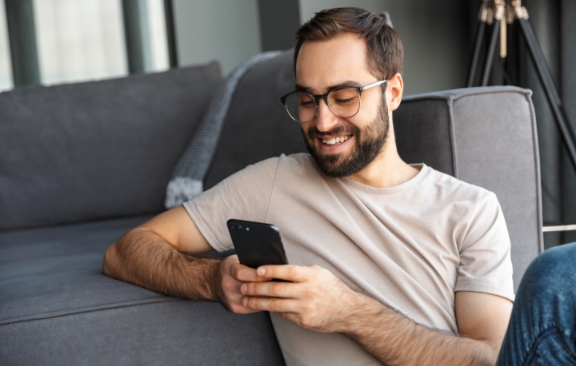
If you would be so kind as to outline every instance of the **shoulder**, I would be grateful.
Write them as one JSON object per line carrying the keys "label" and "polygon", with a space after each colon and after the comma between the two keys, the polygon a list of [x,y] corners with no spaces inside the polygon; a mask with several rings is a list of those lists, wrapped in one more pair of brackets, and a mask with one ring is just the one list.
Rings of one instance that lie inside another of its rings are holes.
{"label": "shoulder", "polygon": [[510,247],[509,238],[502,210],[495,193],[473,184],[468,183],[430,168],[431,172],[430,182],[436,189],[438,197],[437,202],[442,206],[450,207],[449,214],[446,218],[452,225],[452,230],[457,241],[461,252],[473,246],[491,248],[494,244],[505,251]]}
{"label": "shoulder", "polygon": [[278,170],[284,174],[294,175],[296,176],[304,174],[309,176],[311,172],[312,173],[320,174],[312,158],[309,154],[305,153],[297,153],[295,154],[286,155],[282,154],[278,159]]}
{"label": "shoulder", "polygon": [[280,156],[269,158],[248,166],[239,172],[240,173],[252,175],[254,174],[259,175],[276,175],[279,171],[286,172],[293,174],[297,174],[301,172],[317,171],[315,164],[309,154],[301,153],[288,155],[282,154]]}
{"label": "shoulder", "polygon": [[250,165],[226,178],[218,185],[228,185],[245,184],[259,186],[267,182],[272,183],[277,180],[279,174],[284,178],[287,176],[296,176],[304,174],[308,174],[312,170],[316,170],[315,166],[308,154],[295,154],[287,155],[283,154],[277,157],[272,157]]}
{"label": "shoulder", "polygon": [[252,180],[271,179],[273,180],[279,165],[281,157],[272,157],[253,164],[249,165],[225,179],[224,182],[228,181],[247,180]]}
{"label": "shoulder", "polygon": [[496,195],[492,192],[484,188],[464,181],[447,174],[438,171],[430,167],[425,166],[424,168],[428,169],[426,178],[423,183],[426,186],[432,190],[437,196],[440,201],[464,201],[477,204],[490,203],[497,203]]}

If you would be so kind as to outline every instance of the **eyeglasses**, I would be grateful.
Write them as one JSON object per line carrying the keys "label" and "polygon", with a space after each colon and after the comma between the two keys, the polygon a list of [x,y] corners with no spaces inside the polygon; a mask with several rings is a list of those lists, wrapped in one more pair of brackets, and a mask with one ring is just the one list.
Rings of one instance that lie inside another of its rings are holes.
{"label": "eyeglasses", "polygon": [[359,112],[361,104],[361,95],[364,90],[386,83],[388,80],[380,80],[362,87],[342,86],[338,86],[330,89],[326,94],[320,95],[315,95],[301,91],[294,91],[280,98],[291,118],[296,121],[302,123],[312,120],[317,114],[320,99],[323,99],[331,111],[337,116],[343,118],[349,118],[354,116]]}

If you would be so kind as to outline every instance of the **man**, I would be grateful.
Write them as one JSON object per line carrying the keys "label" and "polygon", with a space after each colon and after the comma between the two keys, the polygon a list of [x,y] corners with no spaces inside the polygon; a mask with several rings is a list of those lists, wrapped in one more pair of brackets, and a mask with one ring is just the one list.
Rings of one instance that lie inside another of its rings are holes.
{"label": "man", "polygon": [[[321,12],[300,28],[295,53],[296,91],[282,98],[291,117],[299,122],[310,154],[283,155],[248,167],[183,206],[170,210],[127,233],[106,252],[104,270],[108,275],[168,294],[192,299],[219,301],[235,314],[269,310],[287,364],[402,364],[435,365],[494,364],[508,323],[513,297],[509,239],[500,207],[493,193],[449,177],[424,165],[408,165],[400,159],[395,145],[392,111],[399,107],[403,90],[402,69],[403,49],[397,34],[378,16],[358,8],[341,8]],[[222,252],[232,247],[225,223],[231,218],[274,223],[281,231],[290,266],[262,266],[256,270],[240,265],[235,255],[222,260],[193,257],[214,248]],[[289,282],[271,282],[272,277]]]}

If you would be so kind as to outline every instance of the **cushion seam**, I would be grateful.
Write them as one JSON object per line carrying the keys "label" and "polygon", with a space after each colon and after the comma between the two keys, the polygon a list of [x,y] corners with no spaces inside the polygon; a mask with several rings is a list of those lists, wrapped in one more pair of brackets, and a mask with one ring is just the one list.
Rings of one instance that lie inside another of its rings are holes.
{"label": "cushion seam", "polygon": [[474,89],[481,89],[479,90],[472,90],[468,91],[467,88],[461,88],[462,92],[457,94],[438,95],[434,93],[426,93],[409,95],[405,97],[402,101],[402,103],[418,102],[424,100],[437,100],[450,99],[455,100],[463,97],[487,94],[502,93],[515,93],[523,95],[531,94],[531,91],[528,89],[513,87],[500,89],[499,87],[492,89],[492,87],[478,87]]}
{"label": "cushion seam", "polygon": [[31,321],[48,319],[78,314],[94,312],[102,310],[106,310],[152,304],[162,302],[179,301],[184,299],[165,297],[161,297],[153,299],[115,303],[106,305],[95,306],[72,310],[68,310],[25,316],[7,319],[7,320],[0,321],[0,326],[9,325],[17,323],[29,322]]}

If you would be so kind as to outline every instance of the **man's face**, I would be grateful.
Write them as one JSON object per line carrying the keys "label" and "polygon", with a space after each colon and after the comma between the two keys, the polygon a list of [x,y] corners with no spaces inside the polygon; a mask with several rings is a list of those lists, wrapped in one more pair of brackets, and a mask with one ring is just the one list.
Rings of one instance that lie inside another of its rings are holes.
{"label": "man's face", "polygon": [[[309,151],[319,167],[327,175],[333,177],[350,176],[362,170],[378,156],[384,147],[389,128],[388,110],[380,86],[363,91],[361,97],[361,108],[355,116],[348,118],[342,118],[333,114],[322,99],[319,104],[317,116],[312,120],[302,124],[303,137]],[[366,58],[366,42],[354,34],[344,34],[327,41],[306,42],[302,47],[296,65],[297,87],[313,94],[323,94],[335,86],[365,86],[377,80],[368,69]]]}

